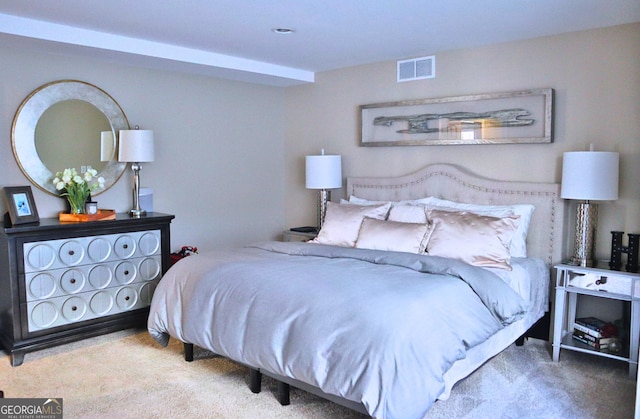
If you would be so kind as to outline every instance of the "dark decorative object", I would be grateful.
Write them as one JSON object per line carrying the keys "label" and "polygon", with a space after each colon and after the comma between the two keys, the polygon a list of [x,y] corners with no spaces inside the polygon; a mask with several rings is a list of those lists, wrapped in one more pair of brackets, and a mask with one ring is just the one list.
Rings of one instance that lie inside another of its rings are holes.
{"label": "dark decorative object", "polygon": [[628,234],[628,246],[623,246],[622,244],[624,232],[616,231],[611,231],[612,236],[611,257],[609,264],[609,267],[613,270],[621,270],[622,264],[622,253],[627,253],[627,263],[625,266],[626,271],[636,273],[640,270],[638,265],[638,261],[640,245],[640,234]]}

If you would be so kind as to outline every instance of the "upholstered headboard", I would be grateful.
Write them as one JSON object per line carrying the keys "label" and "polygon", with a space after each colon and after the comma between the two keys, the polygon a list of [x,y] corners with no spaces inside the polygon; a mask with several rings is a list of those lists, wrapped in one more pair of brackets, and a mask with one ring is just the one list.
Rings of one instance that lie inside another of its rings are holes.
{"label": "upholstered headboard", "polygon": [[560,262],[563,256],[563,231],[565,204],[560,198],[560,185],[552,183],[518,182],[494,180],[477,176],[457,166],[446,164],[434,164],[409,175],[385,178],[377,177],[347,177],[347,197],[353,195],[363,199],[396,201],[406,199],[413,199],[430,196],[465,203],[498,205],[521,204],[533,204],[535,208],[531,221],[527,238],[527,251],[529,256],[541,258],[549,265]]}

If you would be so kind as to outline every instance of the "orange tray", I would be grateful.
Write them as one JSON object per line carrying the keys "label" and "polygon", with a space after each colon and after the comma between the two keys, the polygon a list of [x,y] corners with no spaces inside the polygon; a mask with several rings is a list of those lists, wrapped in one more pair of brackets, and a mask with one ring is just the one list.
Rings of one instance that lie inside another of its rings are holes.
{"label": "orange tray", "polygon": [[63,212],[59,213],[59,222],[82,222],[95,221],[112,220],[116,218],[116,214],[115,210],[105,209],[99,209],[97,214],[77,214],[65,213]]}

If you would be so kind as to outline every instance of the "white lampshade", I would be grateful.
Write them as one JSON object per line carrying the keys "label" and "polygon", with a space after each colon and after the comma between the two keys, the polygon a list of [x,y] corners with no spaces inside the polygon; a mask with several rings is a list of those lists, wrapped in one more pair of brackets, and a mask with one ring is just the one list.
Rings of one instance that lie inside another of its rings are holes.
{"label": "white lampshade", "polygon": [[111,161],[114,157],[114,153],[115,145],[114,136],[112,131],[102,131],[101,136],[100,161]]}
{"label": "white lampshade", "polygon": [[306,156],[306,189],[325,189],[342,188],[342,183],[341,160],[341,155],[322,155]]}
{"label": "white lampshade", "polygon": [[122,162],[149,162],[154,161],[154,142],[153,131],[149,130],[121,130],[119,133],[119,155],[118,160]]}
{"label": "white lampshade", "polygon": [[565,199],[587,200],[618,200],[619,164],[619,153],[613,152],[583,151],[585,152],[570,152],[564,153],[563,162],[561,197]]}

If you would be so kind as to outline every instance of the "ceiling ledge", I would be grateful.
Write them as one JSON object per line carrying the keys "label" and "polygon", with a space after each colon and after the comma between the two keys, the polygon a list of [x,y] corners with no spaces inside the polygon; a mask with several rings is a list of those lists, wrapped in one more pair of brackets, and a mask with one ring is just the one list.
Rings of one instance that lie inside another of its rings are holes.
{"label": "ceiling ledge", "polygon": [[[200,50],[117,35],[4,14],[0,14],[0,34],[29,38],[56,44],[57,52],[86,55],[143,67],[165,69],[254,83],[283,87],[314,82],[315,76],[314,72]],[[33,43],[41,46],[46,45],[41,43]]]}

